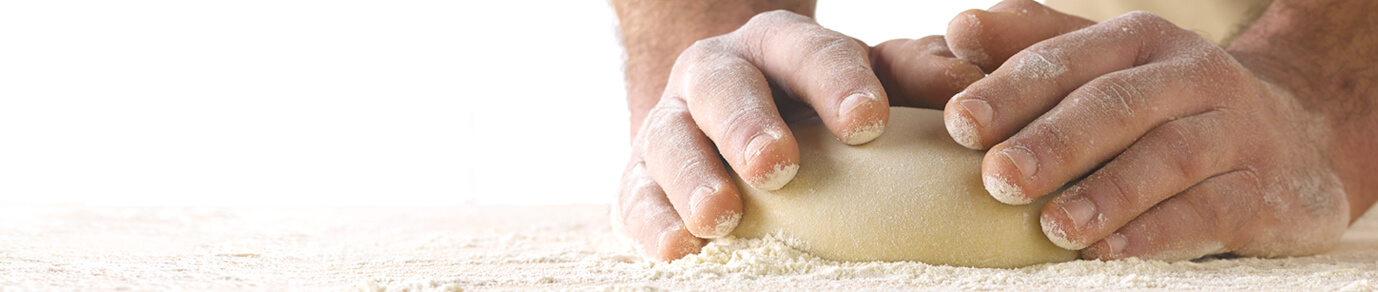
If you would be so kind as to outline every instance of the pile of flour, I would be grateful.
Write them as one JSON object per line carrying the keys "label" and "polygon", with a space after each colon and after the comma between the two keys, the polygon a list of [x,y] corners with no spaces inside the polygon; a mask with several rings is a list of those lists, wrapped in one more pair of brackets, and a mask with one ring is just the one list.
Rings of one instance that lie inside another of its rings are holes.
{"label": "pile of flour", "polygon": [[1063,263],[1045,264],[1015,269],[992,269],[937,266],[914,262],[838,262],[818,258],[791,247],[786,241],[772,237],[760,239],[722,239],[712,242],[700,253],[670,263],[646,264],[647,273],[639,276],[642,280],[737,283],[759,282],[765,286],[799,283],[828,283],[838,285],[830,288],[850,289],[917,287],[971,289],[978,290],[1011,288],[1092,290],[1109,289],[1162,289],[1321,290],[1366,291],[1378,290],[1378,272],[1372,262],[1363,262],[1378,255],[1378,250],[1371,249],[1361,255],[1308,257],[1281,260],[1244,258],[1218,259],[1171,263],[1133,259],[1106,262],[1081,260]]}
{"label": "pile of flour", "polygon": [[0,204],[0,290],[35,291],[114,290],[422,291],[537,290],[650,291],[661,290],[1013,290],[1134,290],[1155,289],[1378,291],[1378,216],[1369,216],[1354,224],[1336,248],[1317,256],[1276,259],[1241,258],[1171,263],[1135,260],[1106,262],[1076,261],[1011,269],[964,268],[908,262],[834,262],[811,256],[777,238],[716,240],[699,253],[668,263],[645,262],[613,234],[606,205],[546,206],[497,206],[290,208],[37,206]]}

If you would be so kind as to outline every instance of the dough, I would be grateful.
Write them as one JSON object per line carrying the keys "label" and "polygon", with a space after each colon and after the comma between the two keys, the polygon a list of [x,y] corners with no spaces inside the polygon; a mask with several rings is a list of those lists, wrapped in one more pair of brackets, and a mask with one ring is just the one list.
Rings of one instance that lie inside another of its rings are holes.
{"label": "dough", "polygon": [[955,143],[945,130],[941,111],[895,107],[891,109],[889,126],[879,138],[861,146],[849,146],[835,139],[817,117],[795,123],[790,126],[799,144],[801,158],[798,173],[790,183],[777,191],[762,191],[749,186],[734,174],[734,179],[742,192],[745,212],[733,235],[748,238],[757,238],[772,234],[785,238],[797,247],[825,259],[848,261],[916,261],[939,265],[1007,268],[1076,259],[1078,253],[1055,246],[1042,232],[1038,220],[1041,209],[1050,196],[1024,206],[1006,205],[996,200],[985,191],[980,179],[980,167],[984,152],[967,149]]}

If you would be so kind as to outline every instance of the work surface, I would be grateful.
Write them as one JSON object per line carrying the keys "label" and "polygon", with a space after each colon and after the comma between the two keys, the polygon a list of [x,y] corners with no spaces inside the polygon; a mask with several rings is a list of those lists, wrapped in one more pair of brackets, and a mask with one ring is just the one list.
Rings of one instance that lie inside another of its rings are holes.
{"label": "work surface", "polygon": [[1126,289],[1335,290],[1372,291],[1378,288],[1378,217],[1370,215],[1355,224],[1336,248],[1320,256],[1280,259],[1235,258],[1173,263],[1133,260],[1107,262],[1079,261],[1014,269],[982,269],[935,266],[918,263],[841,263],[819,260],[769,240],[730,240],[713,244],[702,254],[671,263],[643,262],[618,240],[607,222],[608,206],[506,206],[283,208],[109,207],[0,205],[0,290],[271,290],[460,291],[527,288],[568,290],[743,289],[789,290],[800,288],[831,290],[891,289],[1055,289],[1066,290]]}

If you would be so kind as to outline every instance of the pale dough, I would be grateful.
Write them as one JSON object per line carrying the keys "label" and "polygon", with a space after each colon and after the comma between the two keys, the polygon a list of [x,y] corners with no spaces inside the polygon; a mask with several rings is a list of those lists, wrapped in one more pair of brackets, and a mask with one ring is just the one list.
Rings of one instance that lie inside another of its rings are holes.
{"label": "pale dough", "polygon": [[1060,248],[1051,243],[1040,229],[1039,213],[1047,198],[1022,206],[1006,205],[994,199],[984,190],[980,176],[980,166],[984,152],[967,149],[954,142],[945,129],[940,110],[893,107],[891,111],[889,125],[880,137],[864,145],[848,146],[834,138],[817,117],[795,123],[790,126],[799,144],[801,158],[798,173],[790,183],[775,191],[763,191],[750,187],[733,174],[743,196],[745,213],[733,236],[755,238],[773,234],[787,238],[804,250],[825,259],[852,261],[916,261],[940,265],[1007,268],[1076,259],[1077,252]]}

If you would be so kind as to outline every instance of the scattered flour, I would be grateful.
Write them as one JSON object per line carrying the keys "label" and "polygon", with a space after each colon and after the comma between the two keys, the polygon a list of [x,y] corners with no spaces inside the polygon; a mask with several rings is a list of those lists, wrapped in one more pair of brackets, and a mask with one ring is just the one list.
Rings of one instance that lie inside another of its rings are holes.
{"label": "scattered flour", "polygon": [[[648,264],[643,280],[709,283],[738,283],[767,282],[766,286],[793,283],[819,283],[846,284],[834,288],[862,290],[880,287],[915,287],[987,290],[1018,289],[1098,290],[1109,289],[1133,290],[1148,289],[1335,290],[1373,291],[1371,280],[1378,276],[1374,262],[1347,262],[1345,257],[1325,256],[1289,259],[1211,259],[1172,263],[1133,259],[1109,262],[1084,260],[1064,263],[1046,264],[1014,269],[995,269],[937,266],[914,262],[839,262],[820,259],[793,248],[785,241],[771,237],[761,239],[724,238],[714,241],[699,254],[669,263]],[[1369,256],[1378,255],[1378,249],[1365,252]]]}
{"label": "scattered flour", "polygon": [[713,241],[701,253],[668,263],[645,262],[612,233],[607,205],[508,207],[504,206],[288,208],[101,207],[0,205],[0,290],[37,291],[114,290],[417,291],[555,290],[600,291],[731,290],[1136,290],[1157,289],[1234,290],[1301,290],[1378,291],[1378,216],[1368,216],[1354,224],[1339,245],[1324,255],[1277,259],[1234,258],[1172,263],[1153,261],[1077,261],[1009,269],[964,268],[909,262],[834,262],[813,257],[776,238],[752,239],[725,238]]}

